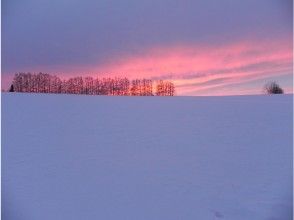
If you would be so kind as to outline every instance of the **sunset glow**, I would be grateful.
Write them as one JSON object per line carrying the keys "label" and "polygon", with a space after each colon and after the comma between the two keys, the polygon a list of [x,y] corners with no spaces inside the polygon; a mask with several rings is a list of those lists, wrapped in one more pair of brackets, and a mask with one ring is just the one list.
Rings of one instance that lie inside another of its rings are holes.
{"label": "sunset glow", "polygon": [[[176,85],[179,95],[196,94],[202,94],[205,90],[208,95],[210,89],[218,88],[213,94],[222,94],[216,91],[222,90],[225,92],[227,86],[235,84],[240,84],[256,80],[269,78],[269,77],[292,74],[292,52],[287,44],[280,42],[265,42],[261,43],[255,42],[241,42],[237,44],[210,47],[206,46],[176,46],[168,48],[157,48],[148,50],[140,56],[120,59],[110,64],[96,68],[93,72],[99,75],[110,75],[125,76],[133,78],[139,74],[144,77],[154,79],[161,78],[172,79]],[[260,93],[260,90],[248,88],[245,92],[249,94]]]}
{"label": "sunset glow", "polygon": [[[261,94],[264,84],[270,81],[278,81],[287,93],[294,93],[292,84],[293,76],[292,12],[287,11],[289,6],[285,4],[265,1],[232,2],[226,1],[221,4],[214,2],[190,2],[190,7],[180,4],[175,7],[168,6],[171,12],[163,14],[160,7],[154,8],[150,2],[140,3],[127,2],[121,5],[115,6],[103,1],[99,3],[84,3],[84,17],[75,18],[70,22],[61,9],[56,11],[56,17],[49,16],[48,27],[39,22],[40,15],[22,17],[26,21],[14,20],[17,13],[11,9],[22,11],[31,4],[43,10],[42,6],[33,1],[20,7],[12,8],[12,3],[4,20],[2,86],[6,90],[10,85],[14,74],[19,72],[48,73],[66,79],[76,76],[111,77],[145,78],[154,80],[161,79],[172,80],[176,86],[177,95],[232,95]],[[18,27],[32,28],[34,34],[28,36],[24,30]],[[203,12],[204,8],[207,12],[214,11],[208,18]],[[105,13],[91,13],[97,9],[103,9]],[[160,0],[161,8],[167,7],[164,0]],[[232,19],[230,14],[234,11],[239,13]],[[74,10],[77,6],[69,4],[68,7]],[[31,25],[32,20],[38,29]],[[121,10],[113,10],[119,6]],[[152,14],[148,7],[152,8]],[[89,14],[93,15],[90,20]]]}

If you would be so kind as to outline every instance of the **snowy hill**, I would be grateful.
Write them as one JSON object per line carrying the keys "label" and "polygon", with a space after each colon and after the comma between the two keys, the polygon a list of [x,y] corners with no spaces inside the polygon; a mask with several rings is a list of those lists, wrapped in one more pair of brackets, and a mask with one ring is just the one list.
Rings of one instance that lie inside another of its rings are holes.
{"label": "snowy hill", "polygon": [[256,220],[292,219],[292,95],[262,96],[207,97],[116,97],[65,95],[17,94],[2,94],[2,217],[6,220],[43,220],[88,219],[115,220],[119,219],[136,220],[203,220],[207,219]]}

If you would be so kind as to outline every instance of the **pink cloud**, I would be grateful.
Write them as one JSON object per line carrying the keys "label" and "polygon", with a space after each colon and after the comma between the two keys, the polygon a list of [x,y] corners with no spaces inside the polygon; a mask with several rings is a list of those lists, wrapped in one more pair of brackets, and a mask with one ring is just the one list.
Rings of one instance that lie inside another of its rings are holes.
{"label": "pink cloud", "polygon": [[[130,78],[142,77],[149,78],[165,78],[173,80],[177,87],[178,95],[192,94],[196,95],[211,90],[218,88],[252,81],[260,79],[288,74],[293,72],[292,63],[292,53],[291,46],[283,41],[279,42],[275,42],[243,41],[236,44],[216,46],[180,45],[168,47],[160,47],[147,50],[138,56],[131,56],[118,59],[112,63],[101,66],[92,71],[100,75],[126,76]],[[260,93],[259,89],[248,89],[247,91],[240,91],[240,93],[245,92],[245,94]],[[215,94],[211,92],[207,94]]]}
{"label": "pink cloud", "polygon": [[[151,78],[156,80],[160,78],[172,80],[176,86],[178,95],[217,95],[240,94],[256,94],[261,93],[261,88],[244,88],[239,85],[271,77],[279,77],[293,72],[292,63],[292,46],[289,40],[271,41],[262,41],[253,40],[249,41],[242,41],[237,43],[218,45],[175,45],[163,47],[158,47],[147,49],[136,55],[132,55],[116,58],[114,57],[111,63],[107,63],[94,67],[73,66],[69,67],[56,67],[49,72],[42,68],[35,72],[41,71],[56,74],[66,78],[70,76],[80,75],[105,76],[124,76],[130,78]],[[64,72],[64,74],[58,74],[58,72]],[[289,87],[287,91],[293,91]]]}

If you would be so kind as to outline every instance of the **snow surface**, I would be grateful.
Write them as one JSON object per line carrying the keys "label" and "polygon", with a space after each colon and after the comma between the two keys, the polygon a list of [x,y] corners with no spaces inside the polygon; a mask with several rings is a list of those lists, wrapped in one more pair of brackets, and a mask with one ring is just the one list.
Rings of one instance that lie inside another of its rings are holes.
{"label": "snow surface", "polygon": [[4,220],[61,220],[90,219],[113,220],[121,219],[132,220],[203,220],[207,219],[258,220],[292,219],[292,95],[261,96],[209,97],[113,97],[66,95],[10,94],[2,94],[2,216]]}

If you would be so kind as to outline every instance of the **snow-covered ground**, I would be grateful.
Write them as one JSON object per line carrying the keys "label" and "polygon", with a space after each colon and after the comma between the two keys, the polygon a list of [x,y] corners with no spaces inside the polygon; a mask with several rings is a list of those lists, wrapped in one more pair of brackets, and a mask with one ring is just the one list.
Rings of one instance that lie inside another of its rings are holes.
{"label": "snow-covered ground", "polygon": [[118,220],[204,220],[208,219],[253,220],[292,220],[292,95],[262,96],[207,97],[113,97],[66,95],[10,94],[2,94],[2,216],[4,220],[79,220],[83,219]]}

